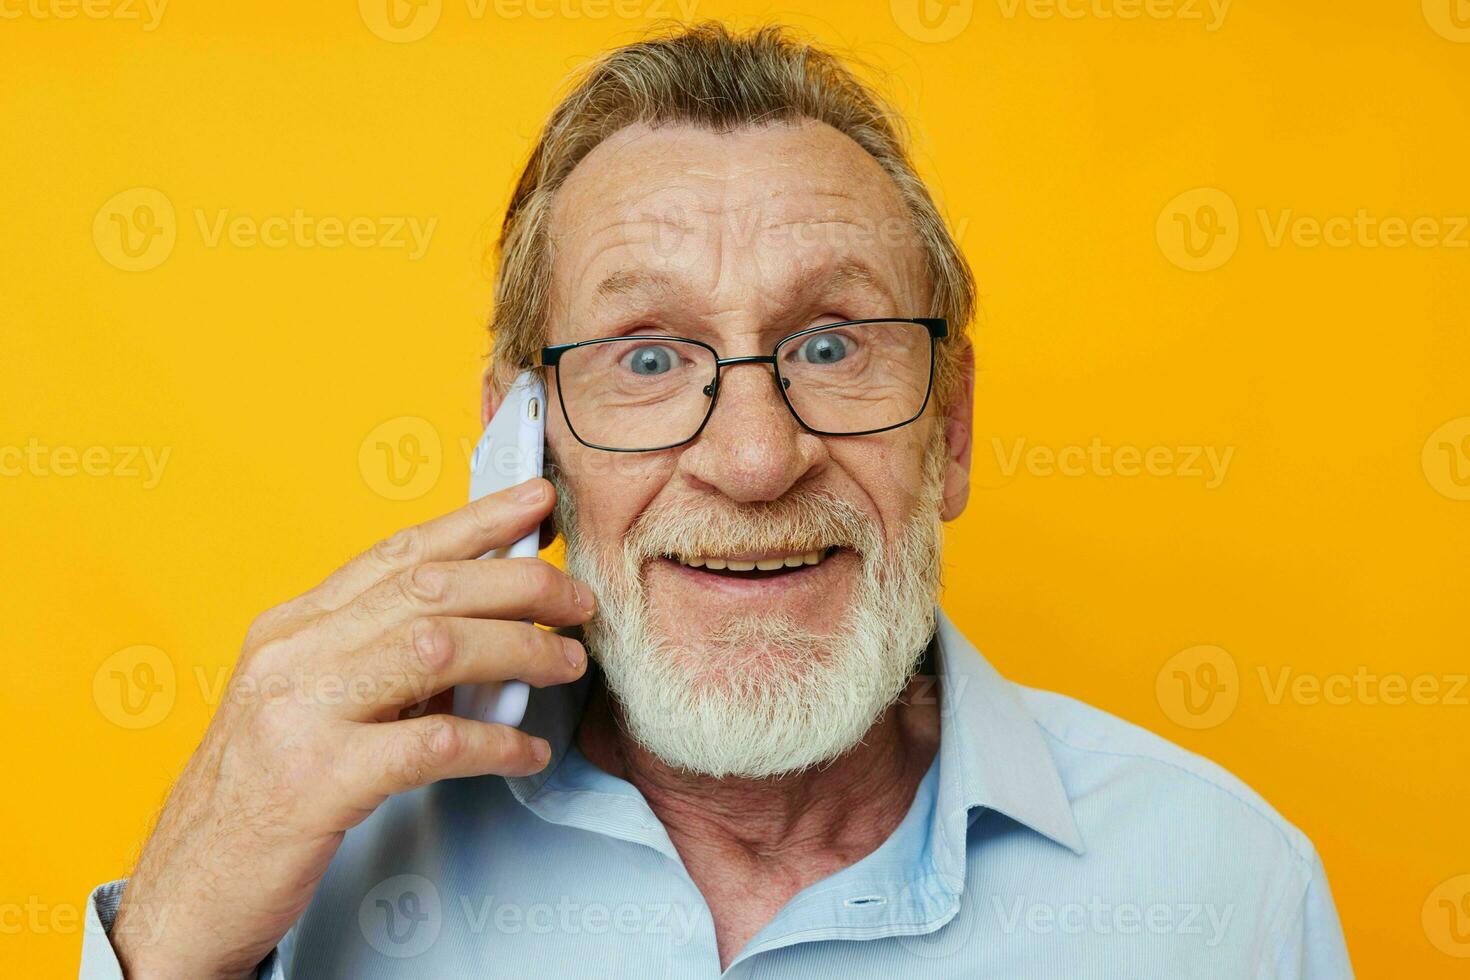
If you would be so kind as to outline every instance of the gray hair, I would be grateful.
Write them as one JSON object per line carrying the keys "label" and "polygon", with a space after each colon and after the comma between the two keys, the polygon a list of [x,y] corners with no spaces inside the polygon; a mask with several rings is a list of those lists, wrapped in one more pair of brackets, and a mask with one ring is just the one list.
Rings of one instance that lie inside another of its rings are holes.
{"label": "gray hair", "polygon": [[915,228],[928,275],[930,310],[905,314],[946,317],[951,337],[938,345],[935,394],[940,406],[948,402],[958,377],[958,350],[975,310],[973,275],[909,157],[907,129],[899,113],[833,54],[795,38],[785,27],[769,26],[738,34],[716,21],[671,29],[605,53],[582,72],[544,127],[511,197],[501,229],[491,331],[494,338],[492,365],[495,384],[504,391],[517,372],[534,363],[545,336],[551,254],[547,232],[554,194],[581,160],[608,136],[631,124],[689,123],[720,132],[769,124],[812,120],[832,126],[868,152],[894,181]]}

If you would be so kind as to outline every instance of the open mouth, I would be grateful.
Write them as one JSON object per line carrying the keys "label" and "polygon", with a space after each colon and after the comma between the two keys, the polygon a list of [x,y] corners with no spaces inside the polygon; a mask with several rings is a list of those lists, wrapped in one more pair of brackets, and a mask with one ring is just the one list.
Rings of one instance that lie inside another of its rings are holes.
{"label": "open mouth", "polygon": [[768,579],[801,574],[821,564],[841,549],[837,545],[802,552],[787,552],[734,556],[686,555],[663,555],[666,560],[700,572],[731,579],[746,580]]}

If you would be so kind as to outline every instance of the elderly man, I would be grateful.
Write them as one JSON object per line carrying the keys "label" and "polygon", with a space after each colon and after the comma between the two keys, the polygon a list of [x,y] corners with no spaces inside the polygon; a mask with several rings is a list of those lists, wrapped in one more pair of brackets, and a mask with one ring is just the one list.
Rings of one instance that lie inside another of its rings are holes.
{"label": "elderly man", "polygon": [[[1006,683],[937,609],[942,525],[966,507],[971,421],[973,280],[907,156],[896,116],[836,60],[773,29],[738,36],[705,24],[615,50],[591,68],[551,117],[517,186],[504,223],[484,415],[489,418],[516,372],[538,367],[555,393],[546,435],[554,480],[533,480],[390,538],[253,625],[228,696],[166,805],[132,877],[94,892],[82,973],[102,977],[676,977],[1344,977],[1351,973],[1324,872],[1309,841],[1232,776],[1142,731],[1070,700]],[[440,710],[452,685],[514,678],[536,688],[520,729],[457,718]],[[566,537],[567,573],[537,559],[473,560],[541,526]],[[365,698],[259,697],[271,678],[340,676]]]}

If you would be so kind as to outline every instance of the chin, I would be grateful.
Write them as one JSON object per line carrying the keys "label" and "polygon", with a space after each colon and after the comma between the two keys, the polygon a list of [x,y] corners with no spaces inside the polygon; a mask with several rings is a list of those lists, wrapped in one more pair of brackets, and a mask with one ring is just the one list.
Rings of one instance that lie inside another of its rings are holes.
{"label": "chin", "polygon": [[813,675],[830,666],[840,633],[835,623],[816,631],[784,618],[757,614],[743,614],[704,622],[694,630],[653,626],[662,647],[673,659],[672,666],[682,674],[689,692],[696,695],[759,695],[812,682]]}

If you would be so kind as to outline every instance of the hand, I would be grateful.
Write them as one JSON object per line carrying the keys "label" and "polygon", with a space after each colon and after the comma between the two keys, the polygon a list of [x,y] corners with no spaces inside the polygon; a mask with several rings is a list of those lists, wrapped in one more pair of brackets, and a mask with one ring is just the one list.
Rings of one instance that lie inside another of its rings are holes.
{"label": "hand", "polygon": [[538,687],[569,682],[585,672],[586,654],[580,643],[520,620],[555,626],[583,624],[596,604],[589,588],[541,559],[473,560],[486,551],[508,545],[539,525],[552,509],[554,490],[546,480],[534,479],[382,541],[305,594],[261,615],[251,627],[225,697],[199,746],[173,789],[125,891],[110,937],[129,976],[197,978],[247,976],[302,914],[348,829],[360,823],[389,796],[443,779],[487,774],[526,775],[541,770],[549,760],[549,745],[516,729],[437,713],[420,714],[415,706],[457,684],[520,679]]}

